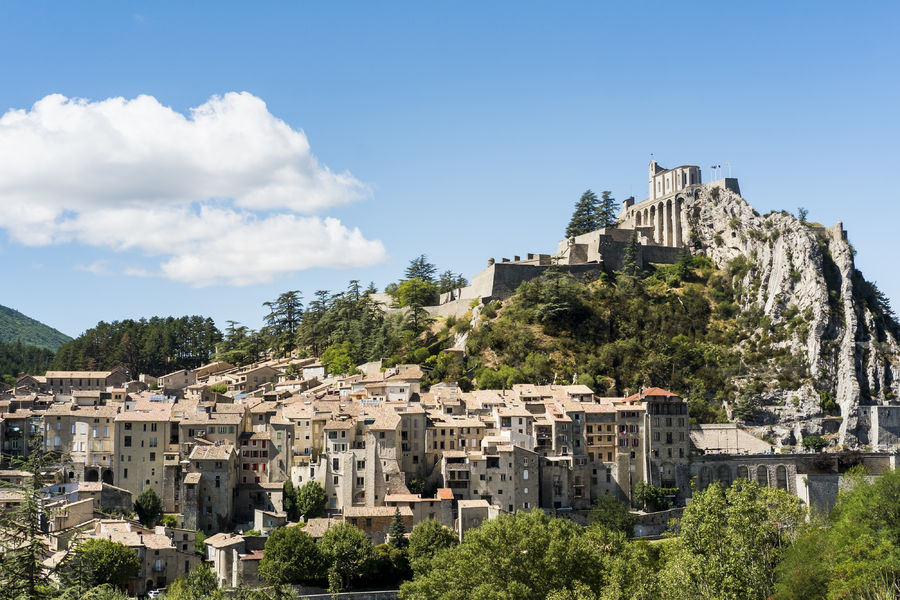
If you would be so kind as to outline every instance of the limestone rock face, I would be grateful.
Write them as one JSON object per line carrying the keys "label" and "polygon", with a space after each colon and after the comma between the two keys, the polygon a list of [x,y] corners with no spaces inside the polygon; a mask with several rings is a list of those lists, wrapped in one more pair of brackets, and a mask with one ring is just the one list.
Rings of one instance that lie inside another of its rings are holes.
{"label": "limestone rock face", "polygon": [[781,390],[781,397],[760,398],[764,411],[759,420],[760,431],[779,444],[797,444],[807,434],[836,434],[838,443],[853,447],[871,443],[867,426],[860,424],[860,406],[895,403],[900,387],[896,372],[900,350],[891,317],[886,315],[875,291],[855,268],[852,249],[841,224],[826,228],[802,222],[786,212],[760,216],[742,197],[728,190],[698,186],[684,199],[684,229],[690,233],[689,245],[710,257],[722,269],[738,256],[747,257],[750,267],[738,285],[737,301],[742,311],[757,307],[776,324],[801,315],[806,326],[794,329],[790,340],[779,343],[807,360],[810,375],[819,390],[830,390],[840,407],[840,418],[821,413],[818,391],[807,384],[796,390]]}

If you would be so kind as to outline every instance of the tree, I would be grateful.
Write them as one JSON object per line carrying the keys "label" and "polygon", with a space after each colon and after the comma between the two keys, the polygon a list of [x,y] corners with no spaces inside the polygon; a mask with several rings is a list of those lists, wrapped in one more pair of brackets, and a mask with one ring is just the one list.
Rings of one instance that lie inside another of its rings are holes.
{"label": "tree", "polygon": [[272,532],[266,541],[263,557],[259,566],[259,574],[271,584],[303,584],[320,578],[324,575],[323,560],[319,548],[311,536],[304,531],[302,525],[279,528]]}
{"label": "tree", "polygon": [[468,285],[468,281],[463,275],[455,273],[449,269],[441,273],[436,283],[438,293],[443,293],[467,286]]}
{"label": "tree", "polygon": [[595,225],[595,229],[614,227],[618,222],[618,216],[619,208],[615,199],[611,197],[611,191],[606,190],[601,193],[601,198],[599,201],[596,213]]}
{"label": "tree", "polygon": [[331,346],[326,349],[322,355],[321,360],[326,367],[329,373],[335,375],[347,375],[356,371],[356,367],[350,354],[352,350],[350,342],[343,342]]}
{"label": "tree", "polygon": [[287,479],[283,485],[283,493],[282,497],[283,507],[289,521],[299,521],[300,515],[298,493],[290,479]]}
{"label": "tree", "polygon": [[588,518],[590,524],[604,527],[612,531],[618,531],[623,533],[630,538],[633,533],[634,517],[630,512],[627,505],[621,502],[611,494],[600,494],[590,512]]}
{"label": "tree", "polygon": [[296,334],[303,315],[303,306],[301,293],[295,289],[280,294],[276,300],[262,303],[265,307],[269,309],[269,313],[264,317],[268,334],[271,340],[272,348],[283,355],[293,348],[296,342]]}
{"label": "tree", "polygon": [[805,224],[807,221],[808,214],[808,210],[806,208],[800,207],[798,209],[798,218],[801,223]]}
{"label": "tree", "polygon": [[323,487],[316,481],[308,481],[300,488],[298,496],[298,510],[305,520],[321,517],[324,513],[327,500],[327,494]]}
{"label": "tree", "polygon": [[428,321],[428,315],[423,307],[435,305],[438,300],[437,286],[433,283],[417,277],[402,281],[391,292],[397,307],[409,309],[409,325],[415,335],[420,335]]}
{"label": "tree", "polygon": [[5,491],[12,497],[18,496],[20,502],[13,508],[0,512],[0,548],[4,549],[0,555],[0,600],[39,600],[50,597],[50,572],[42,563],[50,552],[41,526],[43,519],[50,517],[42,502],[42,473],[50,468],[53,463],[50,455],[42,453],[39,446],[35,444],[28,459],[14,462],[15,468],[29,473],[23,484],[3,484]]}
{"label": "tree", "polygon": [[850,599],[865,599],[896,598],[900,583],[900,505],[897,500],[900,496],[900,472],[891,469],[871,480],[862,467],[853,467],[844,476],[844,488],[839,494],[834,508],[824,523],[815,521],[787,551],[783,560],[776,570],[777,580],[775,600],[797,600],[809,598]]}
{"label": "tree", "polygon": [[226,596],[223,591],[219,589],[215,576],[208,566],[199,563],[186,577],[178,577],[168,588],[165,596],[166,600],[225,600]]}
{"label": "tree", "polygon": [[566,238],[572,238],[598,229],[598,222],[597,218],[599,201],[595,193],[589,189],[583,193],[580,199],[576,204],[575,209],[566,230],[565,234]]}
{"label": "tree", "polygon": [[639,480],[635,486],[632,498],[635,504],[645,510],[655,511],[662,510],[667,510],[671,504],[669,497],[677,494],[677,488],[667,488],[657,487]]}
{"label": "tree", "polygon": [[412,279],[419,279],[426,283],[434,283],[434,276],[437,271],[436,266],[429,262],[425,254],[422,254],[411,260],[405,272],[405,277],[407,280]]}
{"label": "tree", "polygon": [[828,441],[817,435],[808,435],[803,437],[801,444],[804,448],[810,449],[817,452],[828,446]]}
{"label": "tree", "polygon": [[319,547],[326,562],[330,565],[328,569],[339,577],[340,589],[348,589],[352,579],[363,576],[365,563],[373,556],[373,547],[367,536],[357,527],[347,522],[342,522],[329,528],[319,542]]}
{"label": "tree", "polygon": [[94,586],[108,584],[115,587],[121,587],[127,581],[138,576],[141,567],[141,563],[135,550],[123,544],[105,539],[90,539],[76,546],[74,559],[79,568],[84,569],[92,575]]}
{"label": "tree", "polygon": [[400,549],[404,548],[408,545],[408,541],[406,537],[406,528],[404,524],[398,507],[396,507],[394,516],[391,524],[389,528],[389,544],[395,548]]}
{"label": "tree", "polygon": [[623,258],[622,273],[628,277],[635,278],[640,274],[640,268],[638,264],[638,254],[640,250],[636,231],[633,231],[626,246]]}
{"label": "tree", "polygon": [[785,549],[795,537],[807,514],[800,500],[783,490],[765,487],[747,480],[736,480],[729,489],[713,484],[705,490],[695,492],[680,521],[680,535],[672,540],[665,550],[665,566],[661,575],[667,583],[669,597],[674,599],[723,600],[766,599],[772,594],[775,582],[775,568]]}
{"label": "tree", "polygon": [[162,504],[160,498],[153,488],[147,486],[138,496],[134,503],[134,509],[142,525],[149,528],[153,527],[162,514]]}
{"label": "tree", "polygon": [[[552,518],[538,510],[501,515],[466,533],[465,540],[457,546],[437,551],[427,572],[418,571],[415,578],[401,586],[401,596],[408,599],[431,598],[479,598],[527,600],[543,600],[552,593],[575,590],[580,584],[597,594],[602,590],[605,573],[602,563],[606,544],[597,544],[584,534],[581,527],[566,519]],[[415,536],[411,536],[411,550],[415,545]]]}
{"label": "tree", "polygon": [[457,534],[435,519],[429,519],[414,526],[409,536],[409,542],[408,551],[410,564],[417,576],[423,574],[429,570],[431,561],[437,553],[445,549],[455,547],[459,542]]}
{"label": "tree", "polygon": [[162,520],[161,518],[160,524],[165,527],[174,528],[178,526],[178,520],[177,522],[178,514],[168,514],[163,514]]}
{"label": "tree", "polygon": [[203,530],[197,530],[195,533],[195,553],[202,556],[206,554],[206,549],[205,545],[206,535]]}

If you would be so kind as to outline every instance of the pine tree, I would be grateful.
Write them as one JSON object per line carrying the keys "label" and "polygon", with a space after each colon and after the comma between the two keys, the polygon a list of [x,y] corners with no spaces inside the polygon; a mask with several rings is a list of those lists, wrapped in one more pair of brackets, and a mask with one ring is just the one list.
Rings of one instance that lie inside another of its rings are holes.
{"label": "pine tree", "polygon": [[598,199],[595,193],[588,189],[581,197],[577,203],[569,224],[566,229],[566,238],[571,238],[597,229],[597,223]]}
{"label": "pine tree", "polygon": [[611,191],[607,190],[602,192],[597,211],[594,229],[613,227],[618,223],[618,206],[616,200],[611,197]]}
{"label": "pine tree", "polygon": [[390,545],[398,549],[406,547],[409,542],[405,536],[406,528],[404,524],[398,507],[397,507],[391,524],[389,528],[389,541]]}
{"label": "pine tree", "polygon": [[42,503],[42,472],[51,465],[49,457],[36,448],[30,457],[17,465],[18,469],[29,472],[30,476],[21,485],[3,484],[3,488],[21,497],[18,507],[0,514],[0,546],[3,550],[0,560],[0,599],[37,600],[52,596],[49,572],[42,563],[50,554],[42,529],[42,521],[48,517]]}

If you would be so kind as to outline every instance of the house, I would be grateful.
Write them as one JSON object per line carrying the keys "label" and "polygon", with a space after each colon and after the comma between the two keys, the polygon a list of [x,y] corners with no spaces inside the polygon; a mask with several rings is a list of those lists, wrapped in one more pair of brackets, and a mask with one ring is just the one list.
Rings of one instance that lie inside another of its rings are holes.
{"label": "house", "polygon": [[195,553],[193,531],[161,527],[150,530],[125,520],[101,520],[96,522],[94,529],[82,535],[82,539],[106,539],[123,544],[133,549],[138,555],[141,564],[138,576],[127,581],[125,585],[128,594],[132,596],[142,596],[152,589],[164,588],[178,577],[187,575],[200,561],[201,557]]}

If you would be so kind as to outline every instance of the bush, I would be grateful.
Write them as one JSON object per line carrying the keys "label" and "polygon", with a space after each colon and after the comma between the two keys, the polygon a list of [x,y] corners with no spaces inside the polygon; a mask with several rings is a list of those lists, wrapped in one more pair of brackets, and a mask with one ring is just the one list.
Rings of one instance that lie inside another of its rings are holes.
{"label": "bush", "polygon": [[805,448],[818,452],[824,448],[828,446],[828,442],[820,436],[816,435],[808,435],[803,438],[801,445]]}

